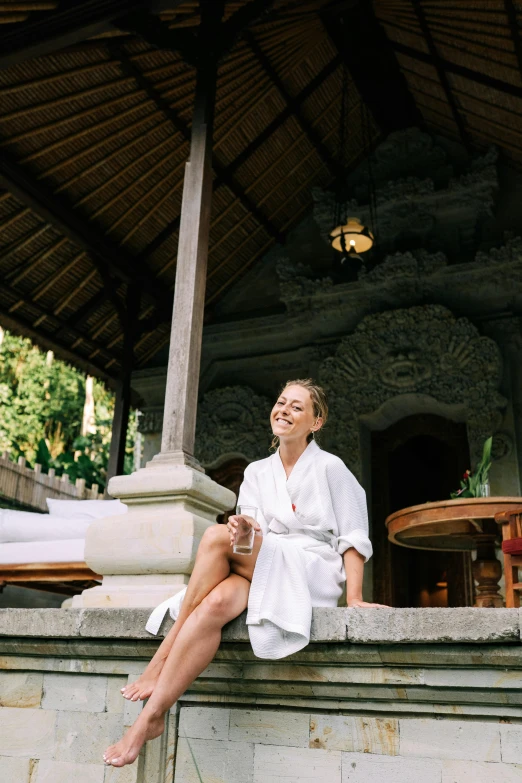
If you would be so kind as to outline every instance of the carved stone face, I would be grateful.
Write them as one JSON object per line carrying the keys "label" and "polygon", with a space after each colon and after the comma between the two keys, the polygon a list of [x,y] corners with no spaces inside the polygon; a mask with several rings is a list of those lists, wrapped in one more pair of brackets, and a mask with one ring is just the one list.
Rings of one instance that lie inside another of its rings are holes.
{"label": "carved stone face", "polygon": [[396,351],[390,354],[383,359],[379,374],[381,382],[386,386],[397,389],[403,389],[415,387],[419,384],[429,379],[432,374],[432,367],[430,361],[414,349],[407,349],[403,351]]}

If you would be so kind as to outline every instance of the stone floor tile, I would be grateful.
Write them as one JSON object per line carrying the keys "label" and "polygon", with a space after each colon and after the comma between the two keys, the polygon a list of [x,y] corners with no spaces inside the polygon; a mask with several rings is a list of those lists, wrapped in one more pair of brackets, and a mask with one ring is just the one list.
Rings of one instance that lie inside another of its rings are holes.
{"label": "stone floor tile", "polygon": [[86,764],[98,764],[102,759],[103,753],[109,745],[113,744],[121,738],[123,731],[121,715],[105,713],[89,713],[65,712],[58,713],[56,732],[56,743],[54,759],[58,761]]}
{"label": "stone floor tile", "polygon": [[324,748],[328,750],[341,750],[355,752],[390,755],[397,755],[399,751],[399,721],[392,718],[378,718],[354,716],[343,716],[312,714],[310,721],[310,748]]}
{"label": "stone floor tile", "polygon": [[228,740],[229,736],[230,710],[223,708],[201,707],[188,708],[182,708],[180,713],[179,736],[198,739],[205,739]]}
{"label": "stone floor tile", "polygon": [[46,709],[86,712],[103,712],[105,708],[107,685],[107,677],[99,675],[67,674],[62,673],[46,673],[44,677],[44,694],[41,706]]}
{"label": "stone floor tile", "polygon": [[122,768],[111,767],[107,767],[105,771],[104,783],[138,783],[139,761],[137,760],[132,765],[128,765]]}
{"label": "stone floor tile", "polygon": [[256,745],[254,756],[254,776],[253,783],[341,783],[341,753],[337,751],[316,750],[297,748],[286,748],[278,746],[264,745]]}
{"label": "stone floor tile", "polygon": [[121,688],[127,685],[128,677],[108,676],[107,681],[106,710],[109,713],[116,713],[123,714],[126,700],[122,697]]}
{"label": "stone floor tile", "polygon": [[0,755],[32,758],[39,759],[52,757],[55,740],[56,712],[46,711],[40,709],[20,708],[1,708],[0,713]]}
{"label": "stone floor tile", "polygon": [[36,708],[40,706],[42,697],[43,677],[42,673],[30,672],[0,671],[0,707]]}
{"label": "stone floor tile", "polygon": [[239,710],[230,711],[230,720],[229,739],[233,741],[253,742],[263,744],[307,748],[309,744],[309,725],[310,715],[306,713],[280,712],[261,710]]}
{"label": "stone floor tile", "polygon": [[497,762],[501,761],[500,750],[500,729],[499,724],[487,722],[420,719],[410,719],[406,718],[400,720],[400,756],[415,756],[444,759],[467,759],[475,761]]}
{"label": "stone floor tile", "polygon": [[74,763],[66,763],[47,760],[41,760],[38,764],[36,775],[31,779],[31,783],[51,783],[104,783],[105,768],[104,765],[80,764]]}
{"label": "stone floor tile", "polygon": [[0,780],[6,783],[30,783],[31,771],[34,765],[38,763],[29,759],[0,756]]}
{"label": "stone floor tile", "polygon": [[514,765],[499,763],[488,763],[474,762],[459,760],[447,760],[443,762],[442,771],[442,783],[522,783],[522,765]]}
{"label": "stone floor tile", "polygon": [[254,748],[253,744],[238,742],[228,742],[216,740],[205,740],[191,739],[180,737],[178,743],[174,781],[178,783],[240,783],[253,783],[253,764]]}
{"label": "stone floor tile", "polygon": [[[440,760],[421,758],[417,759],[359,753],[342,752],[342,783],[441,783],[442,764]],[[465,783],[477,783],[470,778]]]}
{"label": "stone floor tile", "polygon": [[522,764],[522,726],[519,724],[512,725],[500,725],[501,743],[501,756],[503,763]]}

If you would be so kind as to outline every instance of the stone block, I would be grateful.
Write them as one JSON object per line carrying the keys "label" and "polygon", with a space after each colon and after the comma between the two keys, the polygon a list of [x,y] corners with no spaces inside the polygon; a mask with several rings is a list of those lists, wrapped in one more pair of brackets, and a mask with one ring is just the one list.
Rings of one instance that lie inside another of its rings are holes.
{"label": "stone block", "polygon": [[348,609],[344,608],[313,608],[310,640],[314,642],[320,642],[345,641],[346,637],[347,615]]}
{"label": "stone block", "polygon": [[0,707],[36,708],[40,706],[42,696],[43,676],[41,673],[28,672],[0,671]]}
{"label": "stone block", "polygon": [[253,783],[306,783],[341,783],[341,753],[337,751],[316,750],[297,748],[286,748],[278,746],[260,744],[255,746]]}
{"label": "stone block", "polygon": [[522,725],[500,725],[501,745],[501,757],[503,762],[522,765]]}
{"label": "stone block", "polygon": [[179,731],[179,735],[186,738],[203,739],[228,740],[229,736],[230,710],[225,708],[199,707],[190,708],[186,707],[181,710],[180,714]]}
{"label": "stone block", "polygon": [[522,766],[497,763],[486,763],[454,760],[442,762],[442,783],[522,783]]}
{"label": "stone block", "polygon": [[6,783],[30,783],[31,775],[32,770],[37,762],[28,759],[12,757],[0,756],[0,780]]}
{"label": "stone block", "polygon": [[511,689],[522,691],[522,670],[502,670],[475,667],[471,669],[449,669],[445,668],[435,669],[425,669],[424,680],[427,686],[437,687],[458,688],[489,689],[498,689],[502,690]]}
{"label": "stone block", "polygon": [[[58,712],[56,727],[56,743],[54,755],[55,760],[65,762],[74,762],[82,764],[99,764],[107,747],[120,739],[123,733],[121,716],[107,713],[82,713],[70,711]],[[49,714],[42,711],[42,715]]]}
{"label": "stone block", "polygon": [[[123,699],[123,725],[128,726],[132,725],[138,717],[142,710],[144,705],[144,701],[136,701],[134,702],[127,699]],[[134,674],[127,677],[127,682],[131,683],[136,680],[136,676]]]}
{"label": "stone block", "polygon": [[515,609],[494,609],[466,607],[446,609],[442,608],[414,609],[346,609],[347,625],[347,640],[356,643],[387,643],[458,642],[467,643],[520,641],[519,611]]}
{"label": "stone block", "polygon": [[97,638],[130,638],[135,639],[146,638],[150,639],[151,635],[144,629],[150,613],[150,609],[104,608],[87,608],[80,611],[79,633],[82,637]]}
{"label": "stone block", "polygon": [[33,758],[33,759],[50,758],[54,752],[56,713],[39,709],[21,708],[1,708],[0,713],[0,755]]}
{"label": "stone block", "polygon": [[[139,764],[139,760],[137,760],[131,765],[129,765],[122,768],[110,767],[106,767],[105,772],[104,783],[138,783]],[[143,783],[148,783],[147,781],[143,781]],[[142,783],[141,779],[139,783]]]}
{"label": "stone block", "polygon": [[81,712],[104,712],[106,704],[107,677],[96,675],[49,673],[44,675],[44,694],[42,702],[43,709],[76,711]]}
{"label": "stone block", "polygon": [[467,722],[448,720],[410,719],[400,719],[400,755],[444,759],[456,759],[490,762],[500,762],[500,726],[494,723],[474,721]]}
{"label": "stone block", "polygon": [[391,755],[397,755],[399,751],[399,721],[392,718],[357,717],[313,714],[310,720],[310,747],[365,753]]}
{"label": "stone block", "polygon": [[73,637],[78,635],[80,616],[79,610],[44,608],[46,609],[31,609],[8,608],[0,610],[0,636],[57,637]]}
{"label": "stone block", "polygon": [[248,628],[246,624],[246,610],[234,620],[226,625],[223,629],[222,636],[222,640],[225,642],[249,642],[249,637]]}
{"label": "stone block", "polygon": [[43,760],[39,762],[36,774],[31,781],[31,783],[72,783],[72,781],[78,781],[78,783],[104,783],[105,765],[66,763],[47,760]]}
{"label": "stone block", "polygon": [[[441,783],[442,761],[426,758],[415,759],[390,756],[378,756],[369,754],[342,752],[342,783]],[[477,783],[471,777],[461,783]]]}
{"label": "stone block", "polygon": [[107,681],[106,710],[109,713],[116,713],[123,714],[126,699],[125,701],[120,690],[128,684],[128,677],[108,676]]}
{"label": "stone block", "polygon": [[240,742],[228,742],[216,740],[200,740],[180,737],[178,743],[175,772],[174,783],[200,783],[204,781],[210,783],[253,783],[253,766],[254,748],[253,744]]}
{"label": "stone block", "polygon": [[309,747],[309,714],[283,711],[249,710],[231,710],[230,717],[229,739],[233,741],[241,741],[272,745],[281,745],[293,747],[305,748]]}

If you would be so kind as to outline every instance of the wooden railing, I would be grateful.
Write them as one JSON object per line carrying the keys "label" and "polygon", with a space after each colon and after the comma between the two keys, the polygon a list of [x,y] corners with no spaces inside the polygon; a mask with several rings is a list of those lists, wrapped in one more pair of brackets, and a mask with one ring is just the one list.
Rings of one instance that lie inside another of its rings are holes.
{"label": "wooden railing", "polygon": [[77,479],[73,485],[68,476],[56,477],[54,469],[50,469],[47,474],[41,473],[41,466],[36,464],[34,469],[27,467],[25,458],[19,457],[17,463],[11,460],[7,451],[0,458],[0,497],[26,508],[39,511],[48,511],[46,498],[72,499],[101,499],[105,496],[100,492],[97,484],[87,489],[85,479]]}

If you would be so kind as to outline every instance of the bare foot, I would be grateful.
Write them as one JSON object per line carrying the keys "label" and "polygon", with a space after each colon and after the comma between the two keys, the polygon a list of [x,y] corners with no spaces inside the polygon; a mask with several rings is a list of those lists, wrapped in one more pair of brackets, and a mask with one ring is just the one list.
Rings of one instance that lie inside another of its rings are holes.
{"label": "bare foot", "polygon": [[151,717],[142,712],[132,727],[128,730],[120,741],[107,749],[103,756],[104,764],[119,767],[134,763],[144,743],[159,736],[163,733],[165,723],[164,716],[156,717]]}
{"label": "bare foot", "polygon": [[143,700],[150,697],[153,691],[164,665],[164,661],[155,662],[151,661],[141,676],[134,682],[129,684],[120,690],[125,699],[133,701]]}

